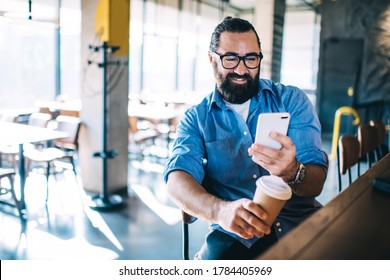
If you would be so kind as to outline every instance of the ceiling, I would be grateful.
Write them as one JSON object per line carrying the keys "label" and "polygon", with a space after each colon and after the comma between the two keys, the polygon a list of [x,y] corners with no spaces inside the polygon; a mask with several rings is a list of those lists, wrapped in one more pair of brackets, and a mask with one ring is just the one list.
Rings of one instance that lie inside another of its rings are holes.
{"label": "ceiling", "polygon": [[[321,3],[321,0],[286,0],[287,9],[317,9]],[[253,9],[255,5],[256,1],[257,0],[248,0],[244,1],[240,0],[216,0],[219,1],[228,2],[231,6],[244,10]]]}
{"label": "ceiling", "polygon": [[[17,11],[23,10],[28,11],[29,4],[29,0],[0,0],[0,11],[19,10]],[[321,0],[286,0],[287,9],[317,9],[320,4],[321,4]],[[222,2],[229,3],[230,7],[236,8],[240,10],[249,10],[254,8],[257,0],[207,0],[210,2],[214,2],[217,6]],[[58,0],[30,0],[33,6],[43,6],[56,8],[58,4]],[[80,0],[62,0],[61,3],[62,7],[80,9]]]}

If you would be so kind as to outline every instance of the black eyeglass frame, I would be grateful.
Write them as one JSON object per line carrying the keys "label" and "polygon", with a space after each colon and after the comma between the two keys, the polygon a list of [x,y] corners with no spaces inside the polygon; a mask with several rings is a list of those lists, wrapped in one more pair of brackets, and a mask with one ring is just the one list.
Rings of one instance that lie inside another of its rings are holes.
{"label": "black eyeglass frame", "polygon": [[[235,68],[240,64],[241,60],[242,60],[245,66],[249,69],[254,69],[259,68],[261,60],[263,59],[263,55],[261,51],[260,54],[252,54],[243,56],[239,56],[234,54],[226,54],[222,55],[217,53],[218,52],[212,51],[210,52],[212,52],[219,56],[220,60],[221,60],[221,64],[223,68],[230,70]],[[233,67],[228,68],[224,66],[223,62],[223,58],[228,56],[233,56],[238,58],[239,59],[237,65]],[[248,67],[246,63],[245,58],[246,58],[250,56],[255,56],[260,58],[259,65],[255,67]]]}

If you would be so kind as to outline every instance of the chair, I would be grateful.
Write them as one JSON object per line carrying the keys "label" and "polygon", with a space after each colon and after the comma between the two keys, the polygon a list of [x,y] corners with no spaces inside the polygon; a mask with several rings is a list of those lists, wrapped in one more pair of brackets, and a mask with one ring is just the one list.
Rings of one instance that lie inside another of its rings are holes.
{"label": "chair", "polygon": [[377,160],[375,152],[379,144],[377,128],[373,126],[365,124],[361,124],[358,129],[358,137],[360,145],[360,159],[366,158],[367,159],[369,168],[371,168],[372,164]]}
{"label": "chair", "polygon": [[[337,149],[338,170],[339,192],[341,192],[342,188],[342,175],[345,175],[348,170],[349,184],[353,183],[352,182],[351,168],[357,164],[358,164],[360,157],[360,146],[358,138],[356,136],[348,134],[340,136],[338,150]],[[357,169],[358,175],[356,176],[360,176],[360,171],[361,170]]]}
{"label": "chair", "polygon": [[28,125],[29,125],[46,128],[50,120],[52,120],[52,118],[51,114],[47,113],[44,113],[38,112],[36,113],[32,113],[29,117],[28,121]]}
{"label": "chair", "polygon": [[[43,128],[47,127],[49,123],[52,119],[51,115],[46,113],[42,113],[36,112],[38,113],[33,113],[29,116],[27,125],[29,125],[39,127],[43,127]],[[5,155],[12,158],[11,160],[12,162],[12,166],[16,166],[16,156],[17,158],[19,152],[19,148],[18,145],[5,145],[0,147],[0,151],[1,155]],[[45,143],[41,143],[27,144],[24,145],[24,149],[26,150],[37,147],[38,146],[44,147],[46,145],[46,141]],[[11,116],[5,116],[1,119],[7,120],[5,121],[15,122],[17,121],[17,117]]]}
{"label": "chair", "polygon": [[[18,147],[17,147],[13,145],[0,145],[0,165],[2,168],[3,164],[3,155],[7,156],[8,157],[7,161],[11,161],[13,163],[10,165],[15,166],[16,164],[15,155],[17,155],[18,151]],[[17,122],[18,117],[14,115],[7,114],[3,114],[2,116],[1,114],[0,120],[6,122]],[[11,159],[9,158],[11,155]]]}
{"label": "chair", "polygon": [[81,122],[79,118],[68,116],[58,116],[55,121],[57,125],[56,130],[66,132],[70,135],[66,138],[53,140],[52,145],[53,146],[42,149],[37,148],[28,150],[25,153],[25,157],[31,162],[46,164],[46,177],[47,185],[46,202],[48,199],[48,189],[49,179],[51,168],[54,164],[55,161],[63,160],[67,160],[71,163],[73,171],[76,177],[75,155],[78,149],[78,137],[81,125]]}
{"label": "chair", "polygon": [[[19,200],[17,198],[14,187],[15,170],[14,169],[6,168],[0,168],[0,198],[6,197],[8,195],[6,194],[11,194],[12,199],[13,203],[8,200],[10,199],[4,199],[6,200],[1,199],[0,202],[2,204],[4,204],[12,207],[16,207],[18,211],[19,216],[23,221],[23,216],[22,214]],[[8,187],[7,184],[2,183],[3,179],[4,179],[7,178],[9,182]]]}
{"label": "chair", "polygon": [[384,142],[386,138],[386,130],[384,122],[381,120],[371,120],[370,123],[370,125],[376,128],[378,137],[378,145],[376,151],[375,150],[377,157],[378,160],[384,156],[384,153],[382,145]]}
{"label": "chair", "polygon": [[182,211],[182,255],[184,260],[189,260],[189,224],[191,224],[197,220],[197,218],[186,213],[187,212]]}
{"label": "chair", "polygon": [[158,135],[157,131],[155,129],[151,128],[139,129],[138,126],[138,119],[137,117],[129,116],[129,144],[133,144],[135,146],[135,150],[134,153],[135,153],[138,160],[141,160],[143,156],[143,151],[146,146],[155,140]]}
{"label": "chair", "polygon": [[59,111],[59,115],[68,116],[79,117],[80,112],[78,110],[64,109],[60,109]]}

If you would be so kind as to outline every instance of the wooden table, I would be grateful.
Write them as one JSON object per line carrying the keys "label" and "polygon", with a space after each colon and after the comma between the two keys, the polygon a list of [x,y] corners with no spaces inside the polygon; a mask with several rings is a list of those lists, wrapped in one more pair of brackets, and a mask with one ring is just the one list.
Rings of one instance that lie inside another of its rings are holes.
{"label": "wooden table", "polygon": [[390,178],[390,154],[388,153],[383,159],[375,164],[340,194],[287,235],[257,259],[284,259],[325,260],[390,259],[390,194],[378,191],[372,187],[375,177],[385,177]]}
{"label": "wooden table", "polygon": [[79,117],[82,107],[81,101],[77,100],[73,100],[73,101],[62,102],[54,101],[36,101],[35,104],[38,109],[39,107],[39,111],[41,112],[53,114],[54,116],[63,115],[78,117]]}
{"label": "wooden table", "polygon": [[24,144],[28,143],[32,143],[57,139],[69,137],[68,133],[53,130],[51,129],[37,127],[24,124],[20,124],[8,122],[4,122],[0,121],[0,145],[19,145],[19,153],[18,172],[20,180],[20,207],[17,206],[22,219],[26,219],[26,208],[24,194],[24,190],[26,178],[25,162],[24,153]]}

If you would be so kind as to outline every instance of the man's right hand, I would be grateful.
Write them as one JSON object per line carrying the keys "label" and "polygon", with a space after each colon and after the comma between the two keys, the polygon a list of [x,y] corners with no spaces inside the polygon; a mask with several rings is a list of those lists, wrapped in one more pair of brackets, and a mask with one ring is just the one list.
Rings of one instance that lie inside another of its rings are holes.
{"label": "man's right hand", "polygon": [[270,234],[270,227],[265,224],[263,220],[267,218],[267,214],[259,205],[248,199],[243,198],[235,201],[220,201],[220,209],[218,213],[218,224],[223,228],[228,231],[232,232],[243,238],[247,239],[251,239],[255,236],[262,237],[266,234]]}
{"label": "man's right hand", "polygon": [[167,190],[169,195],[180,208],[187,213],[200,219],[214,224],[218,224],[227,231],[232,232],[243,238],[249,239],[255,236],[262,237],[266,234],[270,234],[270,228],[262,221],[267,218],[267,214],[261,207],[251,200],[245,198],[234,201],[224,201],[208,193],[201,185],[197,183],[191,175],[183,171],[174,171],[169,174],[167,185]]}

